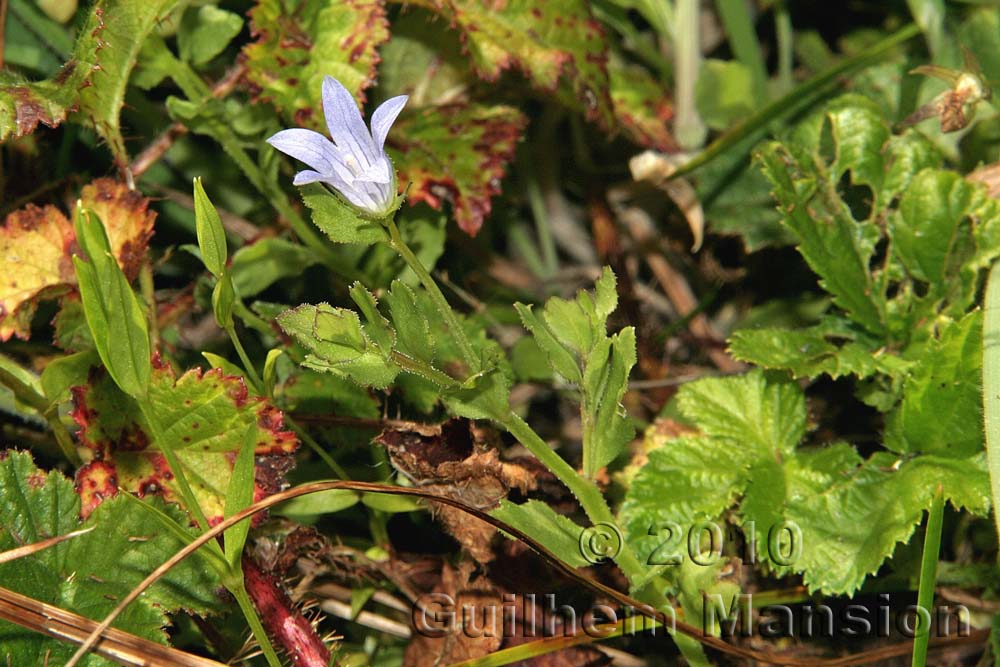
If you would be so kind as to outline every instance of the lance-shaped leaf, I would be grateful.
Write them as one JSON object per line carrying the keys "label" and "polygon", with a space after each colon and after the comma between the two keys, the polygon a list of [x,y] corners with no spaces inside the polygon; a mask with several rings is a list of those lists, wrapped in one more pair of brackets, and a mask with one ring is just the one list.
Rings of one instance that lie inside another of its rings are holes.
{"label": "lance-shaped leaf", "polygon": [[[0,340],[7,340],[13,335],[27,339],[30,334],[30,323],[38,302],[67,292],[77,282],[71,258],[77,246],[75,232],[67,217],[54,206],[38,207],[30,205],[9,215],[0,231],[0,264],[7,269],[0,274]],[[155,213],[148,210],[149,200],[112,179],[99,179],[81,190],[80,199],[84,207],[96,213],[104,224],[112,251],[130,281],[136,276],[153,229]]]}
{"label": "lance-shaped leaf", "polygon": [[151,410],[160,426],[159,433],[153,432],[137,403],[123,394],[100,369],[92,371],[87,384],[73,388],[74,405],[73,416],[81,428],[80,435],[84,444],[95,452],[96,461],[81,468],[76,478],[85,514],[89,514],[104,498],[117,492],[118,487],[141,495],[160,495],[171,502],[180,500],[176,482],[161,451],[163,447],[170,446],[184,467],[187,478],[210,521],[222,517],[234,462],[248,428],[254,427],[257,459],[257,498],[280,488],[283,472],[291,468],[290,454],[298,444],[293,433],[282,430],[282,413],[261,398],[250,396],[242,378],[224,375],[221,370],[191,370],[177,379],[169,365],[156,363],[150,379],[147,410]]}
{"label": "lance-shaped leaf", "polygon": [[[126,498],[112,499],[81,524],[80,503],[71,481],[59,473],[37,469],[28,453],[11,451],[0,461],[0,552],[85,527],[91,531],[26,557],[0,565],[0,586],[96,620],[104,617],[138,582],[185,545],[168,531],[151,530],[148,511]],[[114,626],[149,640],[166,643],[167,614],[182,609],[192,613],[204,614],[219,611],[221,604],[215,593],[219,585],[211,570],[195,556],[172,569],[127,609]],[[0,661],[16,665],[64,664],[74,652],[76,646],[0,621]],[[104,667],[112,663],[90,655],[80,664],[89,667]],[[176,521],[183,521],[180,511],[158,502],[158,508]]]}
{"label": "lance-shaped leaf", "polygon": [[384,7],[378,0],[350,0],[332,3],[315,0],[260,0],[250,13],[252,33],[257,40],[244,49],[248,67],[247,79],[256,89],[258,99],[273,103],[290,123],[323,131],[321,86],[324,76],[331,76],[338,80],[357,98],[364,100],[363,91],[372,83],[379,58],[377,47],[389,37]]}
{"label": "lance-shaped leaf", "polygon": [[429,107],[401,117],[389,138],[389,153],[397,170],[399,187],[405,190],[409,184],[408,198],[411,203],[424,202],[439,210],[445,201],[451,204],[453,216],[459,227],[471,235],[477,233],[491,209],[491,198],[500,193],[500,183],[508,163],[513,159],[517,142],[528,120],[520,111],[508,106],[453,105],[444,107]]}
{"label": "lance-shaped leaf", "polygon": [[461,31],[465,45],[479,75],[490,82],[496,80],[504,70],[516,66],[542,91],[550,93],[558,91],[562,81],[567,82],[559,97],[608,129],[615,127],[607,68],[607,41],[601,25],[591,14],[589,3],[579,0],[552,0],[542,3],[531,0],[510,0],[501,4],[485,4],[477,0],[420,0],[414,3],[434,11]]}
{"label": "lance-shaped leaf", "polygon": [[133,397],[145,396],[148,389],[150,370],[150,347],[148,327],[144,313],[127,279],[110,251],[110,246],[103,224],[90,211],[78,206],[74,228],[81,248],[87,259],[74,255],[73,259],[84,313],[91,336],[102,362],[123,392]]}

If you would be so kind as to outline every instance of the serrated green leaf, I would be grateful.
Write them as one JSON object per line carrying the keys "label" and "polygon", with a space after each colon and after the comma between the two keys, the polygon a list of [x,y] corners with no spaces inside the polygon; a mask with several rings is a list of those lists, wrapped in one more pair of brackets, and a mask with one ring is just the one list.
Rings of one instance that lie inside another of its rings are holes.
{"label": "serrated green leaf", "polygon": [[926,452],[948,457],[965,458],[983,450],[982,395],[979,380],[981,376],[983,343],[982,312],[977,310],[956,321],[942,325],[938,338],[930,343],[916,362],[913,374],[905,381],[902,403],[887,416],[885,436],[887,447],[899,453]]}
{"label": "serrated green leaf", "polygon": [[[914,278],[928,283],[930,300],[952,294],[961,306],[967,306],[973,298],[975,269],[989,261],[985,258],[979,259],[970,274],[964,265],[977,254],[976,237],[973,233],[974,221],[996,218],[1000,213],[995,201],[987,197],[982,188],[967,181],[954,172],[926,169],[914,178],[902,197],[897,214],[889,218],[893,251]],[[983,248],[988,257],[995,257],[998,252],[996,248]]]}
{"label": "serrated green leaf", "polygon": [[767,377],[762,371],[755,370],[741,376],[722,378],[707,378],[686,384],[679,390],[676,399],[682,413],[697,424],[707,435],[737,442],[745,449],[768,455],[778,455],[790,453],[804,436],[806,423],[806,412],[803,394],[796,384],[787,380]]}
{"label": "serrated green leaf", "polygon": [[[812,591],[820,590],[832,594],[849,594],[858,589],[867,575],[876,571],[899,543],[909,539],[931,502],[939,483],[953,504],[978,514],[987,513],[989,505],[989,483],[983,455],[961,460],[926,455],[903,463],[886,453],[878,454],[863,464],[851,446],[841,444],[815,452],[803,453],[780,464],[754,469],[754,483],[749,487],[741,512],[744,521],[755,520],[761,561],[770,559],[765,532],[783,521],[799,529],[800,554],[786,569],[803,573],[804,584]],[[790,555],[787,550],[777,557]]]}
{"label": "serrated green leaf", "polygon": [[361,328],[360,321],[355,313],[341,309],[334,309],[325,303],[318,306],[303,305],[283,313],[277,317],[278,323],[286,333],[292,336],[302,345],[312,352],[305,361],[306,366],[315,370],[334,373],[351,379],[361,385],[385,389],[399,373],[399,367],[386,359],[386,353],[368,340]]}
{"label": "serrated green leaf", "polygon": [[839,344],[829,336],[824,326],[804,329],[778,329],[774,328],[742,329],[734,333],[729,340],[729,351],[737,360],[750,362],[765,368],[790,371],[795,377],[815,378],[823,374],[836,378],[852,375],[862,380],[879,372],[899,377],[909,364],[905,360],[856,341],[847,341]]}
{"label": "serrated green leaf", "polygon": [[593,476],[621,454],[634,434],[634,429],[621,402],[628,387],[629,374],[636,361],[635,333],[633,327],[627,327],[617,334],[595,346],[587,360],[583,381],[584,400],[582,414],[584,433],[584,473]]}
{"label": "serrated green leaf", "polygon": [[205,191],[200,178],[196,177],[194,181],[194,206],[197,238],[202,260],[210,272],[218,278],[224,273],[228,257],[228,252],[225,231],[220,216]]}
{"label": "serrated green leaf", "polygon": [[[869,266],[879,232],[874,224],[854,220],[848,207],[832,190],[836,180],[819,162],[816,156],[792,151],[782,144],[770,143],[756,155],[765,174],[772,183],[784,224],[795,236],[798,249],[814,272],[819,275],[823,286],[854,320],[876,335],[882,335],[886,332],[885,299],[872,279]],[[868,173],[864,168],[858,167],[861,173]]]}
{"label": "serrated green leaf", "polygon": [[212,5],[206,5],[186,11],[178,33],[178,46],[181,59],[196,66],[204,65],[220,54],[241,31],[243,26],[243,20],[239,15]]}
{"label": "serrated green leaf", "polygon": [[664,564],[673,540],[680,538],[678,544],[685,545],[686,532],[682,535],[673,535],[669,526],[671,521],[683,531],[697,520],[718,518],[735,500],[746,485],[749,467],[755,453],[736,442],[695,437],[683,437],[672,440],[649,453],[648,461],[638,472],[632,481],[620,510],[619,521],[624,526],[626,542],[631,545],[640,561],[652,566]]}
{"label": "serrated green leaf", "polygon": [[136,63],[144,40],[157,26],[159,22],[176,4],[176,0],[151,0],[139,3],[128,0],[101,0],[90,9],[88,22],[77,33],[82,37],[93,33],[99,36],[99,45],[95,51],[94,61],[99,68],[90,78],[92,85],[83,88],[79,93],[80,111],[92,121],[97,131],[106,142],[119,165],[127,165],[129,158],[121,131],[120,114],[125,102],[125,94],[131,72]]}
{"label": "serrated green leaf", "polygon": [[354,209],[319,184],[310,184],[301,188],[302,200],[311,211],[313,223],[332,240],[338,243],[354,243],[371,245],[388,240],[387,233],[380,223],[361,218]]}
{"label": "serrated green leaf", "polygon": [[355,282],[348,291],[361,313],[365,318],[364,333],[382,352],[384,356],[388,359],[392,351],[395,347],[396,335],[386,318],[379,312],[375,298],[360,282]]}
{"label": "serrated green leaf", "polygon": [[397,347],[400,352],[410,357],[433,365],[436,360],[436,340],[431,334],[429,318],[424,309],[430,304],[418,300],[415,290],[401,281],[394,281],[384,298],[397,335]]}
{"label": "serrated green leaf", "polygon": [[583,528],[567,517],[556,513],[548,504],[533,499],[521,504],[516,504],[504,499],[497,508],[489,512],[492,516],[508,524],[525,532],[568,564],[574,567],[586,567],[592,564],[581,552],[580,539]]}
{"label": "serrated green leaf", "polygon": [[[86,527],[92,531],[37,553],[0,566],[0,586],[94,619],[101,619],[145,576],[185,545],[165,531],[151,530],[147,513],[125,498],[111,499],[81,525],[79,521],[80,506],[72,481],[57,473],[46,473],[35,467],[28,453],[11,451],[0,462],[0,550],[5,550]],[[183,562],[159,580],[119,618],[114,627],[166,644],[167,613],[182,609],[201,614],[217,612],[221,605],[214,592],[220,583],[196,556]],[[0,659],[19,665],[62,664],[73,654],[75,646],[0,621]],[[89,667],[104,667],[112,663],[90,655],[80,664]],[[161,505],[159,509],[178,521],[184,521],[179,509]]]}

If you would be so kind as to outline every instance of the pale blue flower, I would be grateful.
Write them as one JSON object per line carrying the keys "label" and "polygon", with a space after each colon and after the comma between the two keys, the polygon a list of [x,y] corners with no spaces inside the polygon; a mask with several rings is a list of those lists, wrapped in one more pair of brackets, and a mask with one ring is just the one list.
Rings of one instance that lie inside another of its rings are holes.
{"label": "pale blue flower", "polygon": [[289,129],[278,132],[267,140],[271,146],[311,167],[296,174],[293,181],[296,186],[319,182],[329,184],[354,206],[375,217],[383,217],[393,209],[396,199],[396,179],[393,167],[384,149],[384,145],[388,131],[408,100],[406,95],[391,98],[379,106],[371,115],[371,132],[365,125],[358,107],[351,93],[335,78],[326,75],[322,85],[322,98],[325,117],[331,140],[319,133],[308,129]]}

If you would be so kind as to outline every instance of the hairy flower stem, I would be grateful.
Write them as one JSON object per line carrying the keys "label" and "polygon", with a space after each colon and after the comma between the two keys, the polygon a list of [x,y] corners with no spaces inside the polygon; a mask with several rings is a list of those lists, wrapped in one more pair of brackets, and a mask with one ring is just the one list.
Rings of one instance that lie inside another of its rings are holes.
{"label": "hairy flower stem", "polygon": [[[284,421],[296,434],[298,438],[314,451],[327,465],[338,479],[350,479],[345,470],[303,429],[296,423],[290,415],[284,414]],[[262,396],[266,395],[263,381],[251,361],[236,332],[234,327],[230,326],[225,328],[244,367],[244,370],[254,392]]]}
{"label": "hairy flower stem", "polygon": [[[604,523],[617,526],[615,519],[600,490],[590,481],[582,477],[539,436],[524,420],[511,410],[494,420],[515,437],[545,465],[577,498],[592,524]],[[390,236],[389,242],[391,246],[414,272],[430,295],[443,320],[452,332],[462,352],[463,357],[473,373],[480,371],[480,363],[454,311],[448,303],[431,275],[401,237],[394,220],[390,219],[385,223]],[[621,551],[614,560],[630,580],[638,579],[645,573],[645,569],[623,540]]]}
{"label": "hairy flower stem", "polygon": [[408,266],[417,276],[421,283],[427,291],[440,315],[459,347],[464,360],[471,375],[479,371],[481,363],[454,311],[443,295],[433,278],[402,238],[395,221],[389,217],[386,221],[386,227],[389,233],[389,244],[400,256]]}
{"label": "hairy flower stem", "polygon": [[[587,516],[593,524],[607,524],[617,526],[614,516],[597,486],[592,482],[582,477],[560,456],[520,417],[512,411],[498,422],[544,464],[576,497]],[[615,557],[615,561],[630,581],[638,579],[645,573],[645,569],[628,546],[622,541],[620,553]]]}

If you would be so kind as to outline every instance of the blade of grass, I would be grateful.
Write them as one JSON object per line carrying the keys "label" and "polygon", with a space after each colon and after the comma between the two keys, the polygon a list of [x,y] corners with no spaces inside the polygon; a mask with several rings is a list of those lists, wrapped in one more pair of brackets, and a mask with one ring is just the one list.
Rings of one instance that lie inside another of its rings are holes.
{"label": "blade of grass", "polygon": [[726,32],[730,46],[737,60],[749,69],[757,102],[762,103],[768,99],[767,84],[768,77],[762,51],[750,13],[749,4],[742,0],[717,0],[716,7]]}
{"label": "blade of grass", "polygon": [[770,124],[787,118],[814,101],[816,97],[847,74],[862,68],[897,46],[919,35],[921,30],[914,24],[909,24],[879,42],[849,58],[845,58],[828,69],[802,83],[789,93],[772,101],[759,111],[727,131],[669,177],[673,179],[688,174],[710,162],[736,145],[756,135],[762,135]]}
{"label": "blade of grass", "polygon": [[944,509],[944,498],[942,489],[939,485],[929,511],[922,557],[918,591],[916,633],[911,663],[912,667],[925,667],[930,636],[930,610],[933,602],[941,540]]}
{"label": "blade of grass", "polygon": [[[993,508],[1000,508],[1000,263],[993,265],[988,280],[984,305],[983,358],[983,405],[988,469],[990,473]],[[998,534],[1000,534],[1000,512],[994,511]]]}

